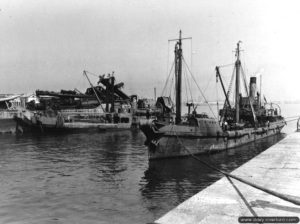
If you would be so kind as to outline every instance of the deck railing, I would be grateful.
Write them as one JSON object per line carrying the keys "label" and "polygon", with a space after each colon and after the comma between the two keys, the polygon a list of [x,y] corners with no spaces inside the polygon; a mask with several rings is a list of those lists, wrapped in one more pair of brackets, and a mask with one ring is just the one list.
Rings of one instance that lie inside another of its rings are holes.
{"label": "deck railing", "polygon": [[14,117],[17,113],[17,111],[15,110],[0,110],[0,118],[3,119],[9,119]]}
{"label": "deck railing", "polygon": [[104,110],[96,109],[74,109],[70,110],[61,110],[61,113],[64,114],[106,114],[102,111]]}
{"label": "deck railing", "polygon": [[[97,117],[103,117],[107,115],[109,115],[113,116],[113,113],[110,113],[104,112],[100,109],[74,109],[70,110],[61,110],[61,114],[64,116],[80,116]],[[130,117],[132,116],[131,113],[125,112],[121,113],[119,113],[119,117]]]}

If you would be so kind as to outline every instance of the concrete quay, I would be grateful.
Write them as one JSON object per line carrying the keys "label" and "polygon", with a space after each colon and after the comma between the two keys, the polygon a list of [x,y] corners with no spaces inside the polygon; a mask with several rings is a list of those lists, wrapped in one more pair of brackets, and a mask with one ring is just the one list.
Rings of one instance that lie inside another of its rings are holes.
{"label": "concrete quay", "polygon": [[[187,200],[154,222],[161,224],[195,224],[234,223],[239,223],[238,218],[242,216],[287,216],[300,217],[300,207],[292,203],[288,202],[245,184],[231,178],[224,177],[213,184]],[[232,172],[231,174],[235,175],[256,184],[283,194],[291,195],[300,200],[300,132],[296,132],[288,135],[287,137],[254,158]]]}

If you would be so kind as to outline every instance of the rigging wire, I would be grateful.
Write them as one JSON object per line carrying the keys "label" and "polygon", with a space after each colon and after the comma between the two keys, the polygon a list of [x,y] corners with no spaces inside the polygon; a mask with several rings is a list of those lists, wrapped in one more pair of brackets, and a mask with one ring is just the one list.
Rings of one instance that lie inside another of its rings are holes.
{"label": "rigging wire", "polygon": [[73,89],[76,91],[76,90],[79,91],[77,88],[78,88],[82,89],[83,87],[83,85],[84,87],[86,83],[82,76],[78,76],[78,78],[75,85],[76,86],[78,87]]}
{"label": "rigging wire", "polygon": [[249,73],[248,72],[248,68],[246,66],[247,62],[246,64],[246,53],[244,50],[243,52],[242,55],[243,53],[243,58],[244,66],[243,67],[245,68],[245,72]]}
{"label": "rigging wire", "polygon": [[212,77],[211,75],[207,85],[203,91],[204,93],[205,94],[212,80],[213,76],[214,77],[212,74]]}
{"label": "rigging wire", "polygon": [[285,120],[285,122],[290,122],[298,120],[300,117],[299,115],[296,119],[288,120],[289,121]]}
{"label": "rigging wire", "polygon": [[[191,72],[186,63],[185,59],[182,57],[183,61],[187,67],[188,70],[191,75],[191,76],[193,79],[201,94],[203,98],[207,104],[211,112],[215,119],[216,121],[217,119],[212,109],[203,93],[198,84],[196,81],[195,77],[194,76]],[[218,121],[217,123],[219,124]]]}
{"label": "rigging wire", "polygon": [[[230,99],[230,96],[232,89],[233,84],[235,80],[235,75],[236,67],[234,66],[232,73],[231,79],[229,85],[227,92],[228,99]],[[235,91],[233,91],[232,97],[231,101],[234,102],[235,96]],[[225,106],[226,102],[225,101],[224,108],[225,108],[226,104]]]}
{"label": "rigging wire", "polygon": [[[235,75],[236,67],[234,66],[233,69],[232,74],[230,79],[230,83],[229,83],[226,95],[227,95],[228,100],[230,100],[230,96],[234,80],[235,80]],[[225,113],[225,109],[228,105],[227,106],[227,102],[225,98],[225,103],[223,105],[223,110],[221,111],[222,113],[220,117],[220,119],[221,121],[224,117]],[[231,101],[234,101],[235,95],[235,91],[233,91],[232,97]],[[231,65],[235,65],[234,64],[233,62]]]}
{"label": "rigging wire", "polygon": [[[167,69],[166,71],[167,75],[168,78],[169,74],[168,76],[169,67],[169,53],[170,49],[169,51],[170,46],[170,42],[168,40],[168,47],[167,60]],[[172,68],[171,69],[172,71]]]}
{"label": "rigging wire", "polygon": [[163,97],[164,94],[168,83],[172,72],[173,70],[174,64],[175,66],[175,61],[173,61],[171,68],[171,69],[168,76],[163,89],[161,94]]}
{"label": "rigging wire", "polygon": [[191,70],[193,70],[193,42],[191,37],[190,41],[191,39]]}
{"label": "rigging wire", "polygon": [[[223,110],[221,112],[222,114],[220,116],[220,121],[222,120],[225,114],[225,109],[228,103],[226,99],[226,95],[229,101],[230,99],[230,95],[234,79],[235,75],[234,76],[235,72],[235,67],[234,65],[232,73],[228,87],[225,98],[225,101],[223,105]],[[235,64],[233,63],[225,65],[221,66],[218,66],[218,68],[227,66],[231,66]],[[223,81],[223,83],[227,83],[225,82]],[[217,81],[218,83],[218,78]],[[232,99],[231,100],[232,102]]]}
{"label": "rigging wire", "polygon": [[186,93],[186,100],[188,104],[189,99],[188,100],[188,96],[189,98],[187,89],[187,84],[186,75],[187,77],[186,71],[183,72],[184,76],[184,80]]}
{"label": "rigging wire", "polygon": [[228,89],[227,93],[228,97],[229,98],[232,88],[233,82],[235,79],[235,75],[234,75],[236,68],[237,67],[234,67],[231,78]]}
{"label": "rigging wire", "polygon": [[295,117],[299,118],[300,116],[300,115],[295,116],[297,115],[289,117],[285,117],[285,119],[293,118],[297,118]]}
{"label": "rigging wire", "polygon": [[[173,94],[173,99],[175,99],[174,102],[175,100],[175,104],[176,106],[176,89],[175,84],[176,86],[176,81],[174,81],[174,85],[173,92],[174,96]],[[172,100],[172,97],[171,98]]]}
{"label": "rigging wire", "polygon": [[88,71],[85,72],[89,74],[90,74],[96,77],[98,77],[100,76],[96,74]]}
{"label": "rigging wire", "polygon": [[[174,76],[172,76],[171,83],[170,84],[169,95],[167,96],[171,97],[172,100],[171,93],[171,92],[173,88]],[[174,83],[174,85],[175,85],[175,84]],[[175,89],[175,88],[174,87],[174,89]]]}
{"label": "rigging wire", "polygon": [[246,80],[246,75],[245,74],[242,66],[240,66],[242,72],[244,84],[245,92],[246,90],[246,94],[249,98],[249,93]]}
{"label": "rigging wire", "polygon": [[217,66],[220,68],[228,67],[234,65],[234,63],[230,63],[232,64],[228,64]]}
{"label": "rigging wire", "polygon": [[184,67],[185,73],[186,71],[186,76],[188,84],[190,95],[192,103],[194,103],[193,96],[192,95],[192,91],[188,76],[187,73],[188,75],[186,68],[187,67]]}
{"label": "rigging wire", "polygon": [[[215,85],[216,87],[216,93],[217,97],[216,95],[217,101],[217,111],[219,111],[219,101],[218,97],[219,99],[218,94],[218,90],[217,81]],[[219,120],[219,113],[217,114],[218,118],[218,122]]]}
{"label": "rigging wire", "polygon": [[105,111],[102,105],[102,103],[98,96],[98,95],[88,76],[86,71],[83,71],[83,75],[85,75],[94,93],[97,99],[102,110]]}

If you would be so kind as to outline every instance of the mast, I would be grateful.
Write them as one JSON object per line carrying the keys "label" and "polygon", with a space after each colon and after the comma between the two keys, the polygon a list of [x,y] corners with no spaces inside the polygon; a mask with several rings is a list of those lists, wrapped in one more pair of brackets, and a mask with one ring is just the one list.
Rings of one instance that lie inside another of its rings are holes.
{"label": "mast", "polygon": [[175,46],[175,72],[176,90],[176,113],[175,124],[179,124],[181,121],[181,91],[182,73],[182,44],[181,31],[180,29],[179,35],[179,39]]}
{"label": "mast", "polygon": [[236,119],[236,123],[239,123],[240,117],[240,110],[239,106],[240,98],[240,68],[241,64],[240,59],[240,46],[241,41],[240,40],[237,44],[236,55],[237,58],[235,63],[236,71],[236,84],[235,99]]}
{"label": "mast", "polygon": [[259,99],[259,106],[261,109],[262,105],[262,76],[260,73],[260,86]]}

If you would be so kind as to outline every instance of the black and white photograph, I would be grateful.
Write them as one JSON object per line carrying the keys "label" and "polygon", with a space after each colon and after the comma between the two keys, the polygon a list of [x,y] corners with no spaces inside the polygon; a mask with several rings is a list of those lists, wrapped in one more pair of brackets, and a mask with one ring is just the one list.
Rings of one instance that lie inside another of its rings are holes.
{"label": "black and white photograph", "polygon": [[0,224],[165,224],[300,223],[300,77],[300,2],[295,0],[64,0],[0,0]]}

